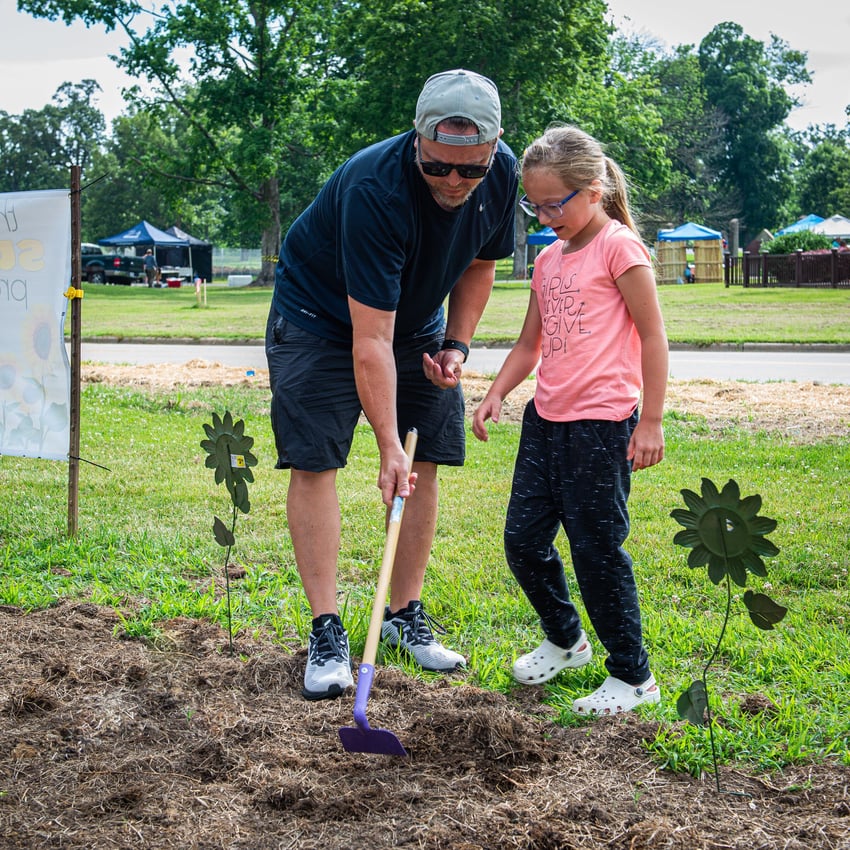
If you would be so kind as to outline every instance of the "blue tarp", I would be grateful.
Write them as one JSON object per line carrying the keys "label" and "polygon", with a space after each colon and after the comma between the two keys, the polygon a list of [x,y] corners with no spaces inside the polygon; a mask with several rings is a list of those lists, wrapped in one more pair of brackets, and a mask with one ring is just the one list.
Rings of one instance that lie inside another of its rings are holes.
{"label": "blue tarp", "polygon": [[777,236],[809,230],[815,225],[824,221],[823,217],[813,214],[809,214],[790,225],[776,232]]}
{"label": "blue tarp", "polygon": [[133,227],[116,235],[98,240],[99,245],[112,246],[134,246],[138,247],[151,246],[181,246],[185,247],[190,244],[188,240],[163,231],[143,220]]}
{"label": "blue tarp", "polygon": [[557,240],[557,236],[551,227],[547,226],[538,231],[527,236],[527,244],[532,245],[547,245]]}
{"label": "blue tarp", "polygon": [[722,239],[722,234],[705,226],[689,222],[687,222],[674,229],[670,230],[662,230],[658,232],[658,241],[687,241],[718,240]]}

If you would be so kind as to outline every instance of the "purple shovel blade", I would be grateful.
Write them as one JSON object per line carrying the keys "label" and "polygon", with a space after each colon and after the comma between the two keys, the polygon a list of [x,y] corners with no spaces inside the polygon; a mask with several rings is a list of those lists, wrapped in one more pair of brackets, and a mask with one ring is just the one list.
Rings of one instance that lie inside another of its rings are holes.
{"label": "purple shovel blade", "polygon": [[338,730],[345,751],[406,756],[406,751],[396,736],[388,730],[371,729],[364,713],[375,672],[374,665],[364,663],[360,665],[354,707],[354,717],[357,727],[343,727]]}

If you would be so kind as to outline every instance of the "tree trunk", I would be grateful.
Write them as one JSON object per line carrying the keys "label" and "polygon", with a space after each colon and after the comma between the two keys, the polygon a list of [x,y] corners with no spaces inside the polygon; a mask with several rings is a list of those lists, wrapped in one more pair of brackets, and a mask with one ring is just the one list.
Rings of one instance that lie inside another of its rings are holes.
{"label": "tree trunk", "polygon": [[262,187],[262,198],[268,209],[268,224],[263,230],[261,238],[261,268],[260,273],[253,285],[260,286],[273,286],[275,266],[277,262],[281,241],[280,191],[277,177],[273,177],[265,181]]}

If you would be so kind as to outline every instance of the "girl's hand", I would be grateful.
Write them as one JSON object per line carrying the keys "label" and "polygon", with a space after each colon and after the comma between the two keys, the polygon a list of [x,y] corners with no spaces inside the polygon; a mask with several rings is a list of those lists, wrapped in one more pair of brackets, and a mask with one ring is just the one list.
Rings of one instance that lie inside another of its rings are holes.
{"label": "girl's hand", "polygon": [[635,471],[653,466],[660,462],[664,456],[664,435],[661,425],[639,420],[630,440],[627,455],[627,459],[632,461],[632,470]]}
{"label": "girl's hand", "polygon": [[490,437],[485,423],[489,419],[496,425],[499,421],[502,403],[498,397],[487,395],[474,413],[472,423],[472,429],[475,436],[481,441],[487,441]]}

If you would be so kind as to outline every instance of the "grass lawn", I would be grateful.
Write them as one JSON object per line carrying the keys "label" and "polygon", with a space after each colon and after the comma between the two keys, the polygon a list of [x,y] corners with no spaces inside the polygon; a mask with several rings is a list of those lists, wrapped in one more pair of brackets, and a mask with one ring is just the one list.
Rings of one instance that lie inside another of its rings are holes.
{"label": "grass lawn", "polygon": [[[725,288],[721,283],[659,287],[659,295],[670,342],[682,344],[805,343],[850,344],[850,289],[761,289]],[[207,287],[207,305],[199,305],[193,288],[163,289],[86,285],[82,308],[82,326],[84,339],[111,338],[130,338],[262,340],[271,296],[270,289]],[[508,344],[516,338],[526,311],[530,291],[524,282],[497,282],[474,339],[481,344]]]}

